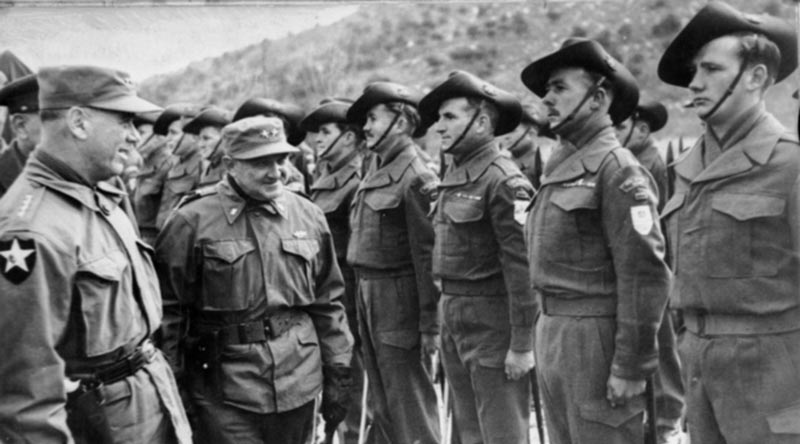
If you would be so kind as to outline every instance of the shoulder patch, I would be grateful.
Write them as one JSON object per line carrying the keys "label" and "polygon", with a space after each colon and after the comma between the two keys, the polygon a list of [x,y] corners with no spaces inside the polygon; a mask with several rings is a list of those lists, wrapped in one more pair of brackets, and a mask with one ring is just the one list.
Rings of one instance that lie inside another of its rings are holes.
{"label": "shoulder patch", "polygon": [[515,176],[506,181],[505,183],[512,191],[514,198],[514,220],[521,225],[524,225],[528,214],[530,203],[533,197],[534,193],[533,187],[526,178],[519,176]]}
{"label": "shoulder patch", "polygon": [[648,187],[649,183],[648,178],[639,175],[630,177],[623,182],[619,187],[620,190],[627,194],[633,194],[635,200],[639,201],[656,202],[657,199],[652,190]]}
{"label": "shoulder patch", "polygon": [[9,240],[0,240],[0,271],[4,278],[16,285],[22,283],[31,273],[34,268],[36,261],[36,246],[33,239],[24,239],[16,236]]}

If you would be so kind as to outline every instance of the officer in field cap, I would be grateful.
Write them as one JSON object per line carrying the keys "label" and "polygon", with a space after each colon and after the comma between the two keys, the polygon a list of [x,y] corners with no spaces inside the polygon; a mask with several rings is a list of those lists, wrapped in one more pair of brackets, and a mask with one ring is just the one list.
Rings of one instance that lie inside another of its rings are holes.
{"label": "officer in field cap", "polygon": [[[310,199],[323,210],[332,233],[338,263],[341,269],[345,285],[345,293],[343,301],[347,314],[349,325],[354,336],[356,349],[353,355],[352,365],[354,374],[353,399],[362,400],[363,376],[363,360],[359,351],[360,343],[357,320],[355,298],[356,286],[354,269],[346,263],[348,241],[350,236],[349,217],[350,206],[361,179],[362,163],[361,147],[363,143],[363,133],[360,127],[347,121],[347,111],[353,102],[349,99],[325,99],[301,121],[301,128],[313,135],[311,139],[316,145],[318,161],[315,173],[316,178],[310,189]],[[345,444],[357,444],[360,423],[361,409],[368,406],[353,406],[341,426]]]}
{"label": "officer in field cap", "polygon": [[230,114],[227,110],[216,107],[209,107],[203,110],[182,128],[185,133],[197,135],[200,154],[203,159],[202,171],[198,188],[214,185],[225,176],[225,169],[222,160],[224,153],[222,146],[221,129],[231,122]]}
{"label": "officer in field cap", "polygon": [[37,74],[42,135],[40,144],[0,203],[0,302],[0,427],[0,437],[9,442],[64,443],[191,443],[191,434],[171,370],[162,355],[148,339],[160,327],[162,308],[158,281],[148,248],[140,241],[126,193],[110,184],[123,170],[128,153],[135,149],[140,137],[132,123],[134,114],[159,109],[154,105],[138,97],[127,73],[92,66],[62,66],[42,69]]}
{"label": "officer in field cap", "polygon": [[519,100],[511,94],[465,71],[456,71],[419,101],[422,121],[440,134],[443,152],[452,156],[453,163],[442,178],[434,217],[435,241],[433,253],[433,275],[441,285],[441,347],[443,368],[452,388],[455,423],[462,442],[505,443],[527,443],[528,439],[530,405],[530,380],[527,375],[534,365],[533,338],[535,303],[530,287],[523,233],[524,212],[534,192],[530,183],[511,160],[500,153],[495,138],[511,131],[518,125],[522,112]]}
{"label": "officer in field cap", "polygon": [[557,444],[578,442],[639,443],[643,440],[644,393],[646,380],[658,367],[656,333],[666,301],[671,276],[664,260],[664,240],[658,221],[656,185],[648,172],[617,139],[612,125],[626,119],[635,108],[639,97],[636,81],[623,65],[611,57],[597,41],[571,38],[557,51],[530,64],[522,73],[522,82],[544,101],[552,130],[562,137],[562,145],[548,160],[539,193],[529,213],[525,228],[532,285],[539,300],[541,313],[536,324],[535,347],[538,374],[551,443]]}
{"label": "officer in field cap", "polygon": [[358,282],[356,298],[364,359],[375,409],[372,433],[377,442],[432,444],[439,442],[439,433],[436,396],[423,362],[436,352],[438,339],[437,304],[439,297],[431,275],[431,256],[434,239],[433,227],[428,216],[438,183],[437,177],[420,158],[412,138],[425,133],[416,107],[421,95],[411,88],[391,82],[376,82],[368,85],[347,112],[347,120],[363,127],[367,148],[374,154],[371,164],[355,195],[350,215],[351,233],[346,260],[355,268]]}
{"label": "officer in field cap", "polygon": [[772,16],[747,14],[720,2],[712,2],[700,9],[668,47],[659,63],[658,76],[667,83],[688,89],[689,105],[705,125],[705,132],[695,145],[675,161],[675,195],[666,203],[662,216],[667,228],[671,264],[676,276],[669,306],[682,312],[686,331],[679,344],[687,404],[687,420],[692,443],[765,443],[800,442],[800,291],[800,217],[797,203],[800,192],[800,149],[797,137],[765,109],[765,93],[772,85],[788,77],[797,67],[797,31],[792,23]]}
{"label": "officer in field cap", "polygon": [[156,243],[156,261],[162,282],[165,314],[164,347],[198,414],[199,435],[207,443],[306,443],[313,428],[315,399],[322,390],[321,412],[327,422],[339,423],[345,416],[352,388],[351,363],[352,340],[342,302],[343,282],[335,256],[333,240],[322,211],[310,201],[284,188],[280,171],[287,156],[299,150],[287,143],[281,120],[256,115],[227,125],[222,131],[227,177],[216,185],[215,191],[184,203],[167,222]]}
{"label": "officer in field cap", "polygon": [[4,194],[22,170],[28,158],[40,139],[41,123],[38,113],[38,85],[35,74],[31,74],[4,85],[0,91],[0,105],[8,108],[8,119],[14,138],[8,148],[0,153],[0,198]]}

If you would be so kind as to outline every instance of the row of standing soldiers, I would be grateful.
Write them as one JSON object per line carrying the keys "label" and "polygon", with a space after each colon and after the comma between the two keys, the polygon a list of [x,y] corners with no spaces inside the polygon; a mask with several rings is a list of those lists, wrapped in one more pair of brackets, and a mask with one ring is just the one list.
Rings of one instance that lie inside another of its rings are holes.
{"label": "row of standing soldiers", "polygon": [[[18,157],[38,124],[35,148],[0,202],[0,425],[1,442],[307,442],[313,429],[317,397],[326,424],[341,425],[347,443],[356,438],[358,410],[346,418],[363,367],[368,380],[369,443],[438,443],[442,438],[428,357],[439,352],[452,403],[454,440],[463,443],[528,443],[532,391],[543,408],[550,443],[639,443],[647,410],[652,442],[676,442],[684,420],[694,443],[800,442],[800,340],[798,201],[799,141],[764,109],[764,91],[796,70],[796,30],[777,18],[745,14],[719,2],[703,7],[668,47],[657,69],[662,81],[689,89],[692,107],[707,127],[695,146],[675,161],[674,195],[667,197],[666,172],[649,135],[667,123],[664,106],[642,103],[635,77],[595,41],[575,38],[522,70],[522,83],[544,102],[547,129],[560,139],[544,166],[516,164],[515,149],[532,133],[517,97],[469,73],[458,71],[425,95],[389,81],[370,84],[356,101],[329,100],[302,117],[291,106],[266,99],[249,99],[232,117],[216,108],[167,107],[153,122],[153,136],[143,144],[132,120],[159,109],[136,96],[125,73],[93,67],[42,68],[35,78],[7,86],[0,94],[16,116],[38,112],[38,120],[12,117],[20,142],[8,149]],[[434,130],[447,157],[440,179],[428,165],[413,139]],[[311,131],[317,154],[314,174],[301,164],[308,159],[297,146],[300,130]],[[657,409],[646,409],[645,383],[653,374]],[[36,104],[8,101],[35,86]],[[136,152],[143,158],[137,174],[128,173]],[[678,347],[672,316],[680,320]]]}

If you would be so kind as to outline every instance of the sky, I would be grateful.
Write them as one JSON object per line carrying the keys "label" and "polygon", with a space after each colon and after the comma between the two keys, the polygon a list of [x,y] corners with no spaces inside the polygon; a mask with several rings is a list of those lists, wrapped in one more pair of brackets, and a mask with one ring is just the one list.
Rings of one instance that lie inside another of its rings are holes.
{"label": "sky", "polygon": [[34,70],[42,66],[66,64],[89,64],[116,68],[130,73],[135,81],[141,81],[152,75],[176,71],[193,62],[217,55],[268,39],[276,39],[319,25],[329,24],[355,12],[358,6],[340,4],[273,5],[258,6],[146,6],[124,7],[22,7],[0,8],[0,50],[10,50]]}

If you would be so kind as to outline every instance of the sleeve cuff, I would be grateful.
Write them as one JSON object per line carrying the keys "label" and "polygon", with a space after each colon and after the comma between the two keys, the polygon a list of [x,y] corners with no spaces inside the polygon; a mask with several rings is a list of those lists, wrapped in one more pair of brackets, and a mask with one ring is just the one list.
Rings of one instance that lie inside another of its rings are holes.
{"label": "sleeve cuff", "polygon": [[525,352],[533,350],[534,340],[533,327],[519,327],[511,326],[511,339],[509,348],[513,351],[518,352]]}

